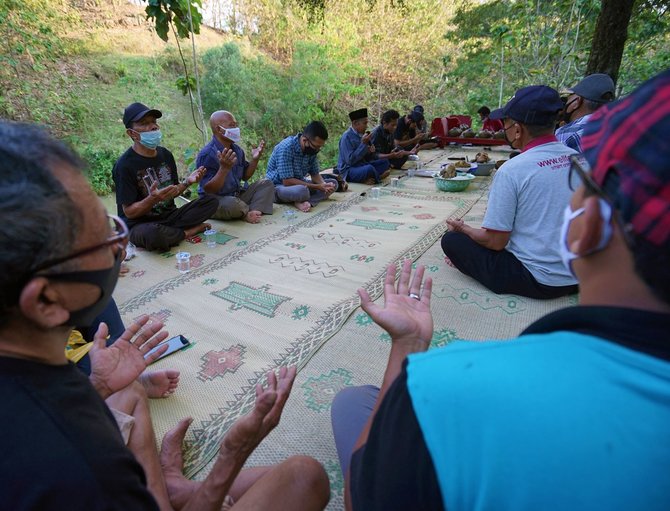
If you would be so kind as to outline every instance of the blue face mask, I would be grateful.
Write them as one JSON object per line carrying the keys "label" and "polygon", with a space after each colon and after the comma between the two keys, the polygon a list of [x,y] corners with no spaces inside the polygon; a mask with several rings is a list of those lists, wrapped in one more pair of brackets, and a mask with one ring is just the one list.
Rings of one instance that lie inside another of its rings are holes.
{"label": "blue face mask", "polygon": [[140,143],[144,146],[149,149],[155,149],[160,143],[162,139],[162,134],[160,130],[154,130],[156,131],[140,132],[135,132],[140,134]]}

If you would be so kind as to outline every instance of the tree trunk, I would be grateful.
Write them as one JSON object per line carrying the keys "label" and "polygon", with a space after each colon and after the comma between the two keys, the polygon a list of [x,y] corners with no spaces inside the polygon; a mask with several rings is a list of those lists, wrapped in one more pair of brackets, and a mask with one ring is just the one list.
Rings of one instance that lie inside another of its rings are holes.
{"label": "tree trunk", "polygon": [[609,74],[616,84],[618,76],[625,44],[628,36],[628,28],[635,0],[602,0],[600,13],[597,20],[587,67],[585,74],[602,73]]}

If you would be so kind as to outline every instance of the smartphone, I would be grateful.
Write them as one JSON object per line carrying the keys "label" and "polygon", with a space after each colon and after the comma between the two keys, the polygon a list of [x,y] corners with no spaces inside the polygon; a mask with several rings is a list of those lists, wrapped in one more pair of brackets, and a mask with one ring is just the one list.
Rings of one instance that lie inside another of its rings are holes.
{"label": "smartphone", "polygon": [[169,345],[167,349],[157,360],[164,358],[169,355],[178,351],[186,348],[191,345],[190,341],[182,335],[178,335],[159,344],[146,353],[145,359],[165,345]]}

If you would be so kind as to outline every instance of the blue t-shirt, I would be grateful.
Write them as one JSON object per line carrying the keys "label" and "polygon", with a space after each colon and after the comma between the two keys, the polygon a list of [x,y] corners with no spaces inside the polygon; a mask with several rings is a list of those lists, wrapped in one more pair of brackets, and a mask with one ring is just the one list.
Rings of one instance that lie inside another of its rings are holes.
{"label": "blue t-shirt", "polygon": [[569,509],[666,510],[670,501],[670,389],[670,315],[610,307],[577,307],[554,312],[530,326],[519,339],[493,342],[462,342],[408,357],[401,374],[388,391],[373,422],[368,442],[351,457],[351,493],[354,510],[436,509],[557,510]]}
{"label": "blue t-shirt", "polygon": [[[198,188],[198,192],[201,196],[205,194],[204,187],[217,173],[219,169],[219,160],[216,152],[224,151],[225,147],[213,136],[209,143],[202,148],[198,155],[196,161],[196,168],[204,166],[207,170],[200,183]],[[245,154],[242,148],[233,143],[231,147],[237,158],[237,163],[232,167],[227,176],[221,189],[215,195],[226,196],[236,195],[240,190],[240,183],[249,164],[245,157]]]}

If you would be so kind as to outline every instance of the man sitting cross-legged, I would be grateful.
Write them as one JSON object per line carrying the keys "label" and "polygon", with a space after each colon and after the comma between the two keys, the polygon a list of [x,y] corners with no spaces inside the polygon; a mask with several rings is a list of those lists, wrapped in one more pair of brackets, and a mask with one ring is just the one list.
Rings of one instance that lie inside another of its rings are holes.
{"label": "man sitting cross-legged", "polygon": [[253,149],[251,162],[247,161],[243,150],[238,144],[241,140],[239,127],[232,113],[225,111],[215,111],[210,117],[210,125],[213,136],[211,141],[200,151],[196,160],[196,167],[204,167],[206,171],[199,185],[199,192],[201,196],[207,193],[214,194],[220,203],[213,218],[219,220],[243,219],[252,224],[260,222],[261,215],[272,215],[275,191],[273,183],[267,179],[261,179],[242,189],[240,182],[250,180],[256,170],[266,142],[262,141]]}
{"label": "man sitting cross-legged", "polygon": [[[2,424],[0,476],[0,504],[8,509],[73,510],[169,510],[174,508],[170,492],[184,494],[184,481],[174,482],[175,465],[163,459],[168,478],[163,472],[156,449],[145,390],[136,378],[164,349],[144,358],[152,348],[168,336],[161,324],[141,317],[111,347],[105,347],[106,326],[99,327],[91,354],[91,379],[66,360],[65,347],[73,325],[88,326],[108,303],[116,283],[123,251],[128,241],[128,229],[119,217],[109,217],[81,173],[83,163],[67,148],[34,126],[0,122],[0,195],[0,239],[6,249],[0,252],[0,261],[5,269],[0,275],[0,418]],[[235,424],[224,439],[216,465],[205,481],[191,488],[191,494],[177,504],[183,509],[219,511],[227,493],[240,496],[233,509],[323,509],[329,499],[328,479],[322,467],[312,458],[295,457],[273,467],[242,473],[237,487],[235,482],[245,459],[278,422],[296,371],[282,369],[277,380],[269,375],[267,387],[258,389],[255,411]],[[116,407],[120,418],[115,421],[103,398]]]}
{"label": "man sitting cross-legged", "polygon": [[382,114],[379,125],[372,130],[371,135],[371,142],[374,146],[376,151],[375,156],[380,159],[388,159],[390,166],[400,170],[410,155],[415,155],[419,149],[419,143],[409,150],[401,149],[394,144],[394,135],[400,116],[396,110],[388,110]]}
{"label": "man sitting cross-legged", "polygon": [[371,133],[367,132],[368,122],[368,110],[364,108],[348,113],[352,124],[343,134],[339,143],[339,155],[338,164],[335,172],[343,177],[346,181],[351,182],[370,184],[376,184],[389,175],[390,161],[385,158],[376,157],[376,149],[371,140]]}
{"label": "man sitting cross-legged", "polygon": [[564,210],[571,193],[568,181],[570,158],[576,152],[557,141],[553,133],[555,122],[562,105],[558,92],[548,86],[530,86],[517,90],[513,98],[502,108],[491,113],[491,119],[503,118],[507,140],[513,148],[523,152],[502,165],[495,175],[489,194],[487,210],[481,228],[474,228],[460,219],[446,220],[450,230],[442,238],[442,247],[446,256],[457,269],[478,281],[495,293],[511,293],[532,298],[547,299],[559,297],[577,292],[576,280],[562,264],[558,245],[555,241],[559,234]]}
{"label": "man sitting cross-legged", "polygon": [[151,250],[165,250],[210,227],[204,222],[215,213],[219,202],[211,195],[201,197],[179,208],[175,204],[174,199],[195,183],[199,182],[206,170],[200,167],[179,182],[176,164],[172,153],[160,145],[162,137],[157,119],[163,116],[159,110],[151,109],[140,103],[133,103],[124,110],[123,120],[127,135],[133,142],[132,146],[118,159],[113,168],[118,214],[131,228],[130,239],[135,245]]}
{"label": "man sitting cross-legged", "polygon": [[[307,212],[314,206],[331,195],[337,188],[337,180],[329,178],[324,178],[320,175],[317,154],[325,144],[328,137],[327,128],[320,121],[312,121],[304,128],[303,132],[285,139],[275,146],[269,160],[267,168],[267,178],[273,182],[276,190],[275,201],[279,203],[293,203],[299,211]],[[310,179],[305,179],[308,174]]]}

